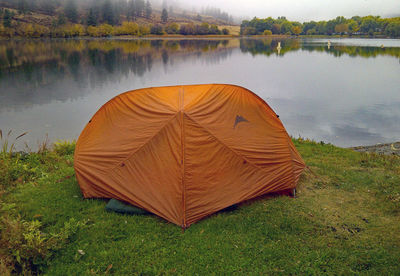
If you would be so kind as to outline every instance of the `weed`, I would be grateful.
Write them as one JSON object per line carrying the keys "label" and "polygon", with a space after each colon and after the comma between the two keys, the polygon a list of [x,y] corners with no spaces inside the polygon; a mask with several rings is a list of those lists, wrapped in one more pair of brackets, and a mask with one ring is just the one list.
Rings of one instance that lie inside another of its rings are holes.
{"label": "weed", "polygon": [[75,140],[71,141],[65,141],[59,140],[53,144],[53,150],[58,154],[63,156],[64,155],[70,155],[74,153],[76,141]]}
{"label": "weed", "polygon": [[[78,222],[73,218],[63,224],[65,225],[60,229],[58,233],[44,233],[42,230],[42,225],[39,220],[25,221],[18,216],[12,217],[8,215],[4,215],[0,222],[0,263],[6,266],[2,268],[7,273],[29,274],[34,273],[36,274],[40,272],[40,268],[47,264],[53,255],[55,251],[61,249],[72,235],[75,234],[79,227],[85,224],[81,222]],[[7,267],[8,271],[4,269]]]}
{"label": "weed", "polygon": [[1,145],[0,154],[3,159],[7,157],[8,156],[6,155],[11,156],[15,149],[15,142],[20,138],[26,135],[29,132],[25,132],[17,136],[11,144],[9,140],[10,139],[12,132],[12,130],[9,130],[9,131],[5,137],[3,137],[3,133],[1,129],[0,130],[0,137]]}

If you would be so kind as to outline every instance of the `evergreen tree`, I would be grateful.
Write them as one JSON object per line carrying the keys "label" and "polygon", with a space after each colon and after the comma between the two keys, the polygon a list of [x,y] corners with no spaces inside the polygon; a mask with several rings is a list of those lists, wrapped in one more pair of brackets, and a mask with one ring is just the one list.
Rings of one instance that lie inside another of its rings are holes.
{"label": "evergreen tree", "polygon": [[102,9],[103,15],[103,20],[108,23],[108,24],[113,25],[117,22],[116,21],[114,10],[112,5],[110,1],[111,0],[106,0],[103,5]]}
{"label": "evergreen tree", "polygon": [[161,19],[163,23],[166,23],[168,19],[168,13],[166,8],[163,8],[161,16]]}
{"label": "evergreen tree", "polygon": [[150,3],[149,0],[147,0],[146,5],[146,18],[149,19],[150,19],[152,12],[152,8]]}
{"label": "evergreen tree", "polygon": [[127,6],[127,11],[126,15],[128,19],[130,19],[135,20],[136,12],[136,5],[134,0],[129,0]]}
{"label": "evergreen tree", "polygon": [[43,0],[42,3],[41,7],[47,14],[54,15],[57,5],[56,1],[52,0]]}
{"label": "evergreen tree", "polygon": [[27,10],[27,4],[26,0],[18,0],[18,4],[17,7],[19,11],[20,12],[24,14],[26,14]]}
{"label": "evergreen tree", "polygon": [[13,15],[7,8],[4,13],[3,22],[4,27],[11,27],[11,22]]}
{"label": "evergreen tree", "polygon": [[66,23],[66,19],[64,14],[62,13],[60,14],[59,15],[57,21],[57,25],[60,26],[65,24]]}
{"label": "evergreen tree", "polygon": [[97,12],[95,12],[93,8],[90,8],[87,16],[87,25],[90,26],[96,26],[98,23],[98,16]]}
{"label": "evergreen tree", "polygon": [[68,0],[68,1],[65,7],[65,14],[68,19],[72,22],[76,23],[78,20],[78,15],[77,6],[75,0]]}
{"label": "evergreen tree", "polygon": [[145,9],[145,4],[144,0],[135,0],[135,5],[136,15],[139,16],[143,16]]}

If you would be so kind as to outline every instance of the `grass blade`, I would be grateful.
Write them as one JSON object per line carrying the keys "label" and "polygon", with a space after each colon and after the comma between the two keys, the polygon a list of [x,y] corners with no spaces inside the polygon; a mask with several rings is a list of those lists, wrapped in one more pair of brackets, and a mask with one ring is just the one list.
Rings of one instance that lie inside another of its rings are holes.
{"label": "grass blade", "polygon": [[15,140],[16,140],[21,137],[27,134],[29,132],[25,132],[15,138]]}

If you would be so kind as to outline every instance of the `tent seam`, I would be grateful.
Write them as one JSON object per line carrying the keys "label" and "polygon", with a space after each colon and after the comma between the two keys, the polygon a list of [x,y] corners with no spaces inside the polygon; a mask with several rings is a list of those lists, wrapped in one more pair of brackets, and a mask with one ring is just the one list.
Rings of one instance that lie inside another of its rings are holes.
{"label": "tent seam", "polygon": [[[237,156],[251,165],[261,171],[265,172],[264,168],[263,168],[256,164],[250,161],[242,155],[238,153],[230,147],[227,145],[220,139],[213,134],[210,130],[199,123],[189,115],[186,112],[185,114],[186,116],[202,128],[213,137],[221,144],[232,152]],[[289,155],[290,159],[289,162],[291,159],[291,157]]]}
{"label": "tent seam", "polygon": [[162,131],[179,113],[178,112],[176,113],[168,119],[158,131],[148,139],[141,145],[137,148],[124,159],[114,166],[105,171],[104,173],[108,173],[108,172],[113,170],[117,168],[121,164],[125,162],[129,159],[137,152],[145,146]]}

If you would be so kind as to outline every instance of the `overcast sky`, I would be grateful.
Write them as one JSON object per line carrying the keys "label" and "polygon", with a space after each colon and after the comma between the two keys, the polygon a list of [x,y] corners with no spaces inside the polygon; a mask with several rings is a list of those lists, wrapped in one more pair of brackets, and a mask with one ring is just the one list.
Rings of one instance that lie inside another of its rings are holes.
{"label": "overcast sky", "polygon": [[194,0],[190,1],[182,1],[183,3],[195,5],[197,7],[211,6],[220,8],[235,16],[246,17],[251,18],[255,16],[259,18],[285,16],[290,20],[302,21],[332,19],[339,15],[349,17],[356,15],[364,16],[372,14],[375,15],[387,16],[400,15],[400,0],[229,0]]}

